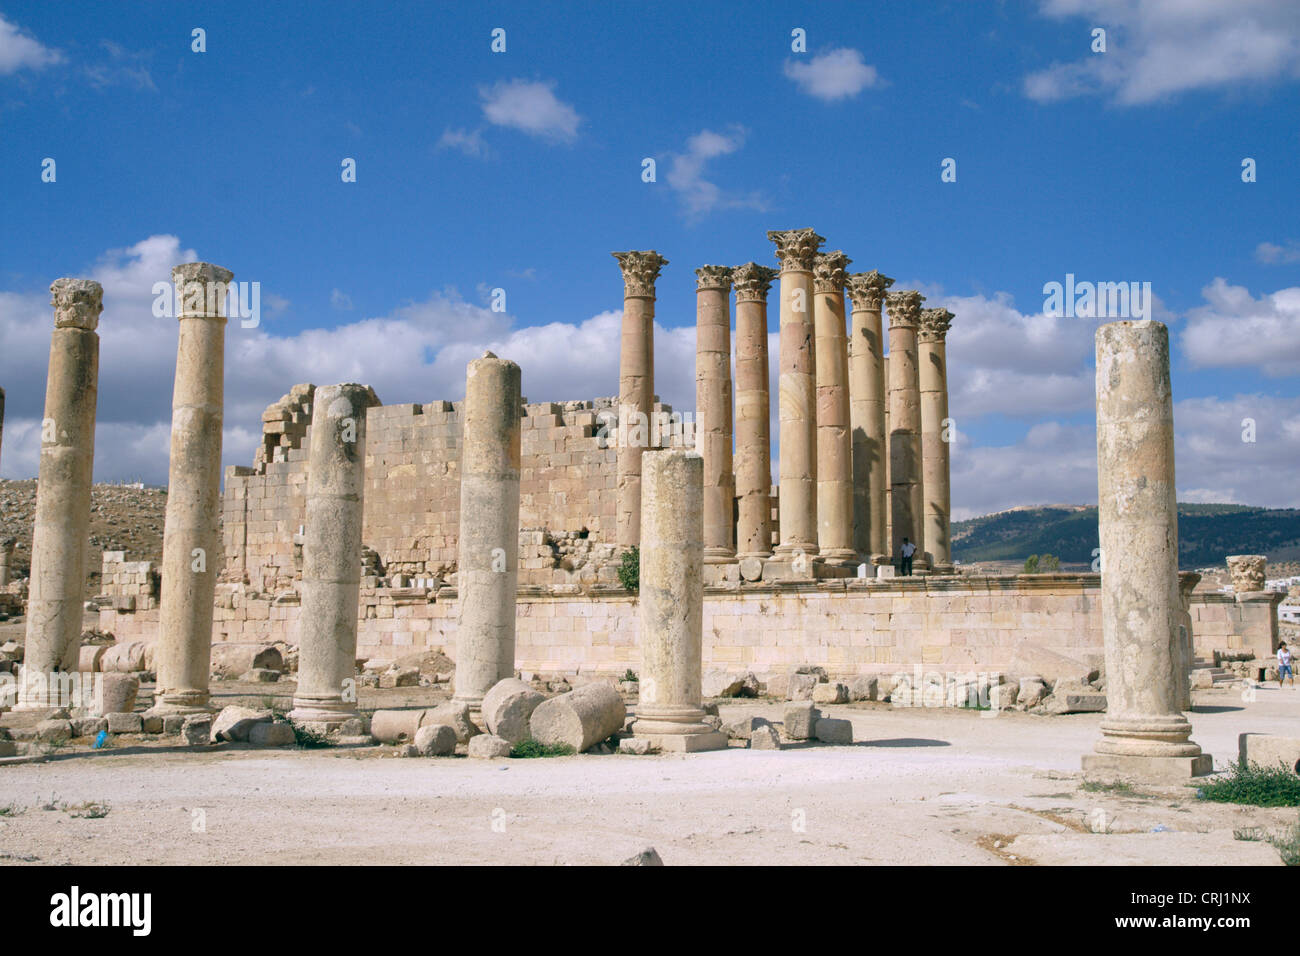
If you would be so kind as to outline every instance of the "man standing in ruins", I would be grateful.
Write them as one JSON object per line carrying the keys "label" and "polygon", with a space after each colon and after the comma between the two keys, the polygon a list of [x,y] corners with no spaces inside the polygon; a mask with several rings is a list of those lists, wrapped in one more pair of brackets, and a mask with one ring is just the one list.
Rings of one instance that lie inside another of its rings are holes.
{"label": "man standing in ruins", "polygon": [[901,553],[900,568],[899,572],[901,576],[912,576],[913,559],[916,549],[916,545],[911,542],[907,537],[904,537],[901,549]]}

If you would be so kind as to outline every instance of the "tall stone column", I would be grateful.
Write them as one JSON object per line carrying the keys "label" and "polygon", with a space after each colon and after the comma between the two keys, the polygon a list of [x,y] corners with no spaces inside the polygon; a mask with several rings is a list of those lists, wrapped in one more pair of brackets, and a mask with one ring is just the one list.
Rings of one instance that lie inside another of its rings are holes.
{"label": "tall stone column", "polygon": [[1091,776],[1128,775],[1150,779],[1185,778],[1210,772],[1212,761],[1190,738],[1191,726],[1179,708],[1182,697],[1176,685],[1174,663],[1180,655],[1178,553],[1173,421],[1167,327],[1153,320],[1113,322],[1100,327],[1096,333],[1099,527],[1102,563],[1101,602],[1107,685],[1107,712],[1094,753],[1083,757],[1083,770]]}
{"label": "tall stone column", "polygon": [[669,261],[652,250],[611,253],[619,262],[625,285],[624,306],[621,332],[618,427],[616,543],[621,548],[638,547],[640,539],[641,458],[651,439],[650,423],[654,400],[654,354],[653,335],[655,300],[655,286],[660,270]]}
{"label": "tall stone column", "polygon": [[34,520],[23,673],[16,710],[69,705],[71,701],[60,701],[49,676],[52,672],[77,670],[83,610],[91,498],[97,394],[99,339],[96,329],[102,309],[102,287],[95,281],[62,277],[50,285],[56,325],[52,335],[43,422]]}
{"label": "tall stone column", "polygon": [[917,333],[923,296],[913,289],[889,293],[886,300],[889,316],[889,362],[890,454],[892,559],[899,560],[904,537],[916,546],[914,566],[919,569],[925,566],[925,552],[923,518],[924,510],[922,475],[920,393],[917,354]]}
{"label": "tall stone column", "polygon": [[953,571],[950,534],[950,441],[945,422],[948,417],[948,395],[945,339],[954,314],[938,307],[921,311],[918,353],[921,411],[922,465],[924,504],[924,536],[927,562],[935,573],[949,574]]}
{"label": "tall stone column", "polygon": [[[889,552],[892,540],[892,499],[890,439],[890,416],[888,399],[884,407],[884,424],[885,428],[883,452],[884,468],[885,528],[884,544],[886,552],[883,564],[892,564],[896,559]],[[882,375],[885,383],[886,395],[888,397],[889,367],[889,359],[887,355],[882,361]]]}
{"label": "tall stone column", "polygon": [[768,558],[771,554],[771,451],[767,295],[776,270],[751,262],[733,269],[733,279],[736,295],[736,319],[735,480],[738,499],[737,549],[739,558]]}
{"label": "tall stone column", "polygon": [[636,737],[648,738],[662,750],[691,752],[726,748],[728,738],[706,723],[702,702],[703,553],[702,528],[704,463],[699,455],[679,449],[654,451],[643,457],[644,471],[640,587],[642,667],[637,719],[632,729]]}
{"label": "tall stone column", "polygon": [[298,680],[290,716],[296,720],[337,724],[357,715],[355,686],[359,593],[360,588],[367,410],[375,401],[371,388],[355,383],[319,387],[315,390],[309,437],[309,466],[306,496]]}
{"label": "tall stone column", "polygon": [[724,266],[705,266],[697,269],[696,446],[703,459],[704,477],[704,561],[711,564],[735,561],[734,525],[733,520],[735,489],[732,452],[732,399],[730,325],[731,268]]}
{"label": "tall stone column", "polygon": [[776,255],[780,263],[779,453],[779,544],[775,553],[780,557],[814,556],[818,553],[816,501],[816,361],[813,313],[813,261],[824,239],[809,228],[768,232],[767,237],[777,245]]}
{"label": "tall stone column", "polygon": [[0,539],[0,588],[5,588],[10,581],[12,557],[16,542],[15,538],[10,536]]}
{"label": "tall stone column", "polygon": [[208,710],[214,594],[222,553],[218,530],[222,447],[225,295],[234,273],[209,263],[188,263],[171,270],[179,305],[179,336],[174,387],[168,490],[164,530],[157,663],[156,711],[188,714]]}
{"label": "tall stone column", "polygon": [[851,261],[842,251],[837,251],[817,255],[814,261],[814,310],[816,365],[817,495],[818,546],[821,557],[831,561],[857,561],[859,556],[853,542],[853,486],[849,383],[844,291],[846,270]]}
{"label": "tall stone column", "polygon": [[457,616],[455,702],[468,705],[477,723],[484,694],[499,681],[515,675],[516,615],[521,449],[521,371],[517,364],[488,353],[469,363],[463,414]]}
{"label": "tall stone column", "polygon": [[852,308],[849,348],[849,386],[852,439],[854,525],[854,546],[858,553],[875,564],[889,563],[889,541],[887,537],[887,446],[885,426],[886,396],[882,308],[885,293],[895,280],[874,271],[847,276],[846,285]]}

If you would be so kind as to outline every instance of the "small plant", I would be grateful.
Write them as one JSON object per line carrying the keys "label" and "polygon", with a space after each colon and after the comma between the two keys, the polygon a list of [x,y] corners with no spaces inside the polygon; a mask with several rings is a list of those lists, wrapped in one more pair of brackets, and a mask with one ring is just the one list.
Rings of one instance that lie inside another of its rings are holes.
{"label": "small plant", "polygon": [[1269,831],[1260,827],[1254,827],[1233,830],[1234,839],[1241,841],[1270,843],[1278,850],[1284,864],[1288,866],[1300,866],[1300,820],[1295,824],[1280,831]]}
{"label": "small plant", "polygon": [[629,668],[625,673],[622,680],[626,682],[639,682],[639,677],[634,671]]}
{"label": "small plant", "polygon": [[106,803],[87,802],[76,806],[70,806],[63,808],[74,818],[99,819],[107,816],[112,808]]}
{"label": "small plant", "polygon": [[1198,791],[1199,798],[1214,802],[1234,803],[1266,807],[1300,806],[1300,776],[1292,769],[1280,764],[1274,767],[1239,763],[1234,765],[1224,778],[1206,783]]}
{"label": "small plant", "polygon": [[1092,781],[1086,781],[1081,785],[1081,789],[1086,792],[1106,792],[1118,794],[1131,795],[1134,793],[1133,787],[1127,782],[1123,781],[1108,782]]}
{"label": "small plant", "polygon": [[576,752],[575,748],[567,744],[561,744],[545,745],[529,737],[513,747],[510,754],[512,758],[527,759],[566,756],[574,755]]}
{"label": "small plant", "polygon": [[633,546],[622,554],[621,562],[617,570],[618,579],[622,587],[629,591],[635,592],[639,590],[639,547]]}
{"label": "small plant", "polygon": [[1025,560],[1024,564],[1023,573],[1028,574],[1035,574],[1039,573],[1039,556],[1036,554],[1032,554]]}
{"label": "small plant", "polygon": [[1060,559],[1054,555],[1048,554],[1043,554],[1039,560],[1040,573],[1058,573],[1060,570]]}
{"label": "small plant", "polygon": [[19,805],[12,803],[0,805],[0,818],[17,816],[24,811]]}

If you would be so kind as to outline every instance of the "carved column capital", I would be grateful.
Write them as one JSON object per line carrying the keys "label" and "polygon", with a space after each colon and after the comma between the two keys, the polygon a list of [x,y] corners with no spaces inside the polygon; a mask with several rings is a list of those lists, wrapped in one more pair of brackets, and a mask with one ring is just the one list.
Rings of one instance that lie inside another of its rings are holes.
{"label": "carved column capital", "polygon": [[95,331],[102,308],[103,289],[99,283],[91,280],[70,278],[59,278],[49,286],[52,295],[51,304],[55,310],[55,328],[77,328],[89,331]]}
{"label": "carved column capital", "polygon": [[887,291],[895,280],[875,270],[853,274],[846,277],[846,288],[854,310],[880,310]]}
{"label": "carved column capital", "polygon": [[732,278],[737,301],[766,301],[771,284],[779,274],[778,270],[763,266],[754,262],[750,262],[732,269]]}
{"label": "carved column capital", "polygon": [[916,328],[919,322],[921,309],[921,304],[924,300],[924,296],[917,290],[901,290],[888,293],[886,300],[886,306],[888,310],[890,328]]}
{"label": "carved column capital", "polygon": [[230,270],[208,263],[199,262],[179,265],[172,269],[172,281],[177,291],[178,303],[178,319],[189,317],[223,318],[227,295],[233,274]]}
{"label": "carved column capital", "polygon": [[640,251],[614,252],[610,254],[618,260],[623,275],[625,287],[625,298],[640,297],[655,298],[655,286],[661,267],[668,264],[668,260],[652,250]]}
{"label": "carved column capital", "polygon": [[846,277],[846,270],[851,261],[842,251],[836,250],[831,252],[821,253],[815,257],[813,266],[814,278],[814,291],[820,293],[843,294]]}
{"label": "carved column capital", "polygon": [[697,281],[697,291],[712,290],[730,291],[733,279],[733,270],[729,266],[707,265],[696,269]]}
{"label": "carved column capital", "polygon": [[781,264],[781,271],[812,271],[814,258],[825,239],[809,227],[791,230],[777,231],[769,231],[766,236],[777,245],[776,256]]}
{"label": "carved column capital", "polygon": [[921,342],[940,343],[944,341],[951,324],[954,314],[943,308],[921,309],[920,316],[920,326],[919,337]]}

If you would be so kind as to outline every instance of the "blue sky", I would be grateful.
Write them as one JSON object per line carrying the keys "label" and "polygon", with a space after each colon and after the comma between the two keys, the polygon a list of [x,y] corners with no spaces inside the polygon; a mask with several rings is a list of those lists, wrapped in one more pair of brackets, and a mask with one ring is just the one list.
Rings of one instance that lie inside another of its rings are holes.
{"label": "blue sky", "polygon": [[[201,257],[261,285],[261,325],[228,329],[226,463],[250,464],[262,408],[298,382],[368,381],[386,403],[460,397],[466,360],[488,347],[520,361],[531,401],[582,398],[615,393],[622,283],[610,250],[655,248],[670,260],[658,285],[657,391],[679,409],[693,407],[694,268],[707,263],[775,262],[767,229],[812,226],[864,270],[877,268],[957,314],[949,340],[953,414],[962,436],[954,452],[954,508],[958,517],[1023,504],[1096,500],[1091,343],[1097,320],[1042,315],[1046,281],[1150,281],[1173,340],[1181,497],[1299,507],[1300,361],[1300,6],[1286,1],[1152,3],[1122,0],[985,3],[670,3],[333,5],[0,3],[0,381],[9,403],[0,476],[34,475],[50,322],[47,284],[62,275],[94,277],[106,285],[96,479],[164,481],[176,322],[150,315],[151,288],[175,263]],[[506,289],[506,313],[488,310],[490,288]],[[1091,52],[1093,27],[1106,29],[1107,52]],[[957,182],[941,182],[941,161],[956,159]],[[356,159],[356,183],[341,181],[342,159]],[[506,53],[489,49],[495,27],[506,29]],[[643,158],[655,158],[657,182],[642,182]],[[41,182],[43,158],[56,160],[56,182]],[[1256,420],[1256,442],[1241,442],[1243,418]],[[193,28],[206,30],[206,52],[191,51]],[[1257,182],[1242,182],[1243,158],[1256,161]],[[806,31],[807,52],[792,51],[793,29]]]}

